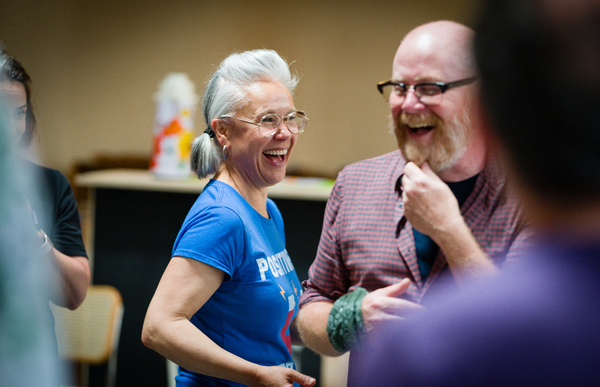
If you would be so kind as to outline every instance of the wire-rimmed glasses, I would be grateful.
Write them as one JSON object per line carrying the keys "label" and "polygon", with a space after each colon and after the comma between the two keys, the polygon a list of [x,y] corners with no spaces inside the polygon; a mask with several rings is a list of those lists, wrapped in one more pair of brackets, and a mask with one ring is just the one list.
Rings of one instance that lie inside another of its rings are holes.
{"label": "wire-rimmed glasses", "polygon": [[275,113],[270,113],[263,116],[259,122],[254,122],[238,118],[232,115],[220,116],[221,119],[231,118],[242,122],[258,126],[259,134],[263,137],[271,137],[277,133],[283,120],[286,124],[286,126],[291,133],[296,134],[302,133],[308,121],[305,111],[293,111],[282,117]]}
{"label": "wire-rimmed glasses", "polygon": [[395,103],[402,103],[409,90],[413,90],[420,102],[426,105],[435,105],[441,102],[443,94],[449,89],[470,84],[476,81],[478,77],[474,76],[468,78],[447,83],[441,82],[426,82],[408,86],[401,82],[395,82],[390,80],[377,83],[378,90],[383,96],[386,102],[389,102],[393,95]]}

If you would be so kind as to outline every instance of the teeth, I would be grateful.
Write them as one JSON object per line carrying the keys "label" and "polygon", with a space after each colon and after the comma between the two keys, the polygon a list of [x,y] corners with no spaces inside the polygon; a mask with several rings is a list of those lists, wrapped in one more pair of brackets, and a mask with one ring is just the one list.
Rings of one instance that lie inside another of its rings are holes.
{"label": "teeth", "polygon": [[275,150],[265,151],[264,154],[269,155],[286,155],[288,151],[286,150],[288,149],[283,149],[285,150]]}

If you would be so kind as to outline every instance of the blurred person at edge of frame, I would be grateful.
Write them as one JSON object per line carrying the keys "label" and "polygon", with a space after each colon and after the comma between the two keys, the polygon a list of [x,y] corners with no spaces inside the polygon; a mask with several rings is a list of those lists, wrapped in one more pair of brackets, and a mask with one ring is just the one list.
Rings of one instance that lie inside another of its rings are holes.
{"label": "blurred person at edge of frame", "polygon": [[291,323],[296,314],[302,289],[286,247],[282,216],[274,202],[267,197],[268,188],[283,180],[290,155],[308,120],[305,113],[295,108],[292,94],[297,82],[284,59],[273,50],[256,50],[232,54],[225,59],[209,80],[204,96],[203,109],[207,130],[193,142],[192,167],[200,178],[213,176],[189,212],[176,239],[171,258],[148,308],[142,333],[143,343],[180,366],[176,380],[177,386],[313,386],[317,380],[296,371],[291,351],[291,342],[296,340]]}
{"label": "blurred person at edge of frame", "polygon": [[523,254],[518,264],[483,286],[473,285],[460,294],[443,295],[425,313],[414,320],[391,324],[373,341],[369,355],[360,366],[360,385],[493,386],[595,386],[600,379],[600,210],[600,8],[598,0],[483,0],[474,46],[481,77],[482,110],[489,121],[489,130],[507,160],[509,176],[516,184],[526,214],[536,231],[535,244]]}
{"label": "blurred person at edge of frame", "polygon": [[30,170],[24,168],[17,154],[16,143],[18,137],[14,130],[14,104],[11,98],[0,92],[0,385],[19,387],[39,386],[58,387],[68,382],[63,364],[58,361],[53,321],[48,304],[48,296],[52,289],[51,283],[55,281],[50,267],[51,263],[38,247],[39,243],[37,232],[33,224],[28,197],[36,197],[40,188]]}
{"label": "blurred person at edge of frame", "polygon": [[[44,167],[23,158],[21,158],[21,168],[27,170],[30,176],[34,176],[36,183],[39,187],[39,196],[27,195],[31,211],[31,217],[37,232],[36,246],[51,263],[50,267],[56,280],[56,291],[51,292],[50,300],[60,306],[75,309],[83,302],[91,279],[91,273],[86,251],[83,243],[77,204],[70,183],[60,171]],[[30,77],[22,65],[5,51],[0,50],[0,92],[10,108],[10,117],[21,148],[26,148],[32,143],[36,130],[36,122],[31,101]]]}

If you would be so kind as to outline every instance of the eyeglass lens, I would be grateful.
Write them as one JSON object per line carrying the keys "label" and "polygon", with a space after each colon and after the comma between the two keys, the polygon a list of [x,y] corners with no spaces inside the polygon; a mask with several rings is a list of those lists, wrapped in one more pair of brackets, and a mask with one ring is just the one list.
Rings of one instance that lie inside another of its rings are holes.
{"label": "eyeglass lens", "polygon": [[[270,136],[277,132],[281,124],[282,119],[279,115],[275,114],[267,114],[261,119],[259,128],[262,136]],[[292,112],[285,117],[286,125],[291,132],[295,134],[302,132],[306,124],[307,120],[306,116],[300,113],[296,112]]]}
{"label": "eyeglass lens", "polygon": [[[442,97],[442,90],[438,85],[422,84],[413,88],[416,96],[423,104],[430,105],[440,104]],[[403,102],[408,92],[408,88],[406,86],[392,85],[386,85],[383,89],[383,94],[384,98],[388,103],[392,98],[394,102],[399,103]]]}

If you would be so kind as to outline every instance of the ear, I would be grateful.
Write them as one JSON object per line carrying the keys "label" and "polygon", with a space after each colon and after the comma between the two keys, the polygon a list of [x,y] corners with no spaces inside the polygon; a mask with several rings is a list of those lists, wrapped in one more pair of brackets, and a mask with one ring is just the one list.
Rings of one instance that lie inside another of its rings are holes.
{"label": "ear", "polygon": [[211,121],[211,127],[215,134],[215,136],[217,140],[221,146],[226,145],[228,141],[228,128],[227,124],[220,118],[216,118]]}

